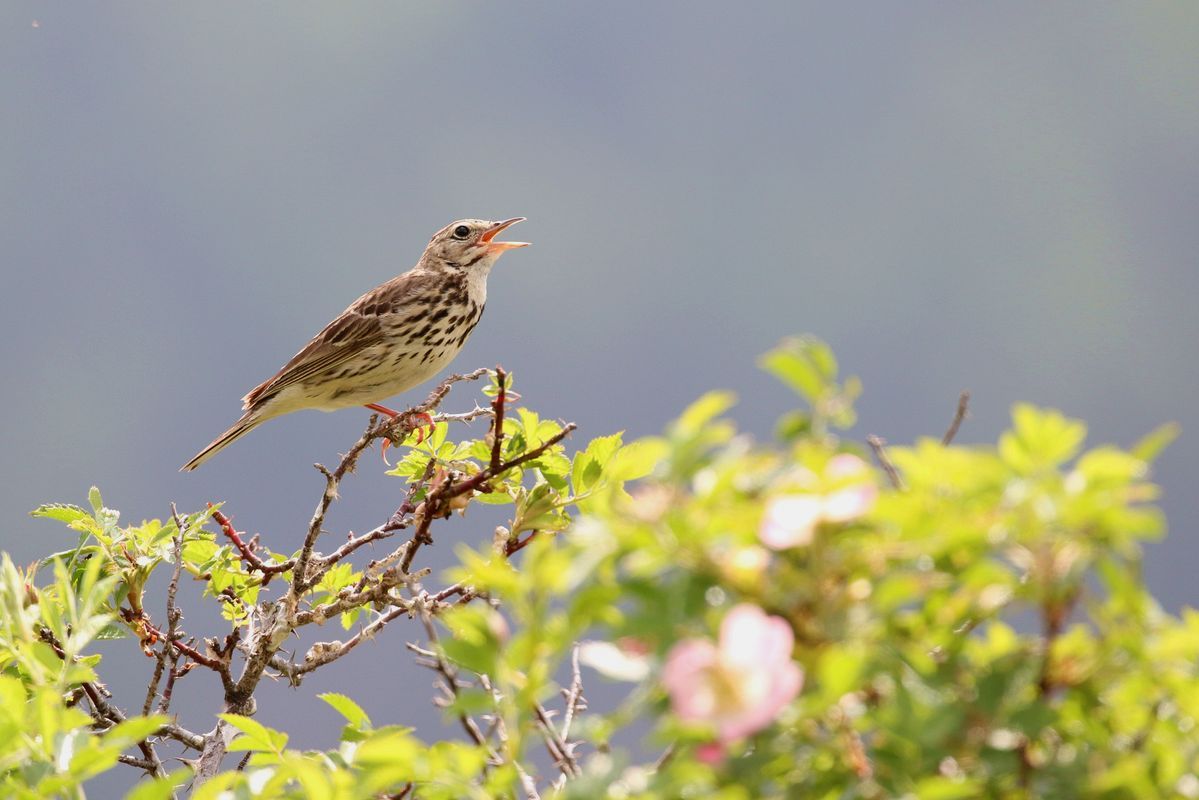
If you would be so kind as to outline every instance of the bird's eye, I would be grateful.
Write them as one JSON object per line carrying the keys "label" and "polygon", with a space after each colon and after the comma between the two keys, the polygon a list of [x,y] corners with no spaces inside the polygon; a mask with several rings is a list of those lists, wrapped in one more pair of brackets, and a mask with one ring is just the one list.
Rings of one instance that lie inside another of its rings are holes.
{"label": "bird's eye", "polygon": [[453,236],[458,239],[466,239],[470,232],[470,228],[465,225],[458,225],[453,232]]}

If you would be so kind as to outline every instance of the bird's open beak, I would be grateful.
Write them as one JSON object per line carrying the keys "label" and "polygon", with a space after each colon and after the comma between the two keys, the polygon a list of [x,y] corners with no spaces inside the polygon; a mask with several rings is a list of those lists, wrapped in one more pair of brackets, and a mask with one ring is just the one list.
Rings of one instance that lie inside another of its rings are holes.
{"label": "bird's open beak", "polygon": [[526,219],[522,217],[518,217],[495,223],[492,227],[488,228],[480,237],[480,244],[486,245],[491,250],[501,251],[528,246],[528,242],[499,242],[493,241],[495,236],[505,229]]}

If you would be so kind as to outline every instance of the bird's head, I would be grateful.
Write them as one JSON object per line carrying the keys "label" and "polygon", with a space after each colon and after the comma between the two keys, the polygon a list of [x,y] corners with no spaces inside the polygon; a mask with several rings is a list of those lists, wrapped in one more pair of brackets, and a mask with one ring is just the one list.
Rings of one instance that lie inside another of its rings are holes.
{"label": "bird's head", "polygon": [[528,246],[526,242],[496,241],[495,237],[503,230],[525,219],[521,216],[501,221],[470,219],[459,220],[451,223],[436,233],[431,239],[421,260],[431,268],[472,269],[489,269],[506,250]]}

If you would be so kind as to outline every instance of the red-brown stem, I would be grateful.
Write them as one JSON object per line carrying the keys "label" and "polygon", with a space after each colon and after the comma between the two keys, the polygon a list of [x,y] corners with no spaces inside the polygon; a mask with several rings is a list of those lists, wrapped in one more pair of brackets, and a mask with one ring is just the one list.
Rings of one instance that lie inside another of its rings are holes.
{"label": "red-brown stem", "polygon": [[[169,643],[180,653],[202,665],[220,673],[224,672],[224,665],[218,660],[202,654],[194,648],[180,641],[176,640]],[[166,640],[166,636],[143,616],[140,622],[150,634],[160,639]]]}
{"label": "red-brown stem", "polygon": [[514,539],[505,544],[505,555],[510,556],[523,549],[530,544],[540,531],[534,529],[523,539]]}
{"label": "red-brown stem", "polygon": [[209,503],[208,506],[212,511],[213,518],[218,524],[225,535],[231,542],[251,571],[256,570],[268,576],[288,571],[294,567],[295,563],[293,559],[278,563],[268,563],[259,558],[241,537],[240,533],[234,529],[231,520],[218,509],[213,508],[213,504]]}
{"label": "red-brown stem", "polygon": [[493,442],[489,467],[493,474],[499,470],[501,462],[506,396],[506,374],[501,365],[497,365],[495,370],[498,387],[496,397],[492,400],[493,416]]}
{"label": "red-brown stem", "polygon": [[447,483],[430,492],[423,504],[425,508],[401,566],[401,571],[408,572],[419,545],[428,540],[428,530],[435,516],[441,516],[445,502],[455,497],[477,490],[488,481],[509,470],[535,459],[569,435],[577,426],[573,423],[568,423],[564,428],[541,445],[510,461],[502,463],[497,470],[493,470],[490,466],[474,476],[460,483],[454,484]]}

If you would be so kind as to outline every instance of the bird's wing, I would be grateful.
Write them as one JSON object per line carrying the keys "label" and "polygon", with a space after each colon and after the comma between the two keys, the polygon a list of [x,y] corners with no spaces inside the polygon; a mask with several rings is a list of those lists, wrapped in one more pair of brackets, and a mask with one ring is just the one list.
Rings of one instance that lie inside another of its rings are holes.
{"label": "bird's wing", "polygon": [[243,408],[248,409],[289,387],[334,370],[354,358],[367,348],[385,341],[385,332],[382,316],[401,312],[406,300],[413,295],[421,281],[421,276],[407,273],[374,289],[358,299],[320,332],[277,373],[249,392],[243,399]]}

